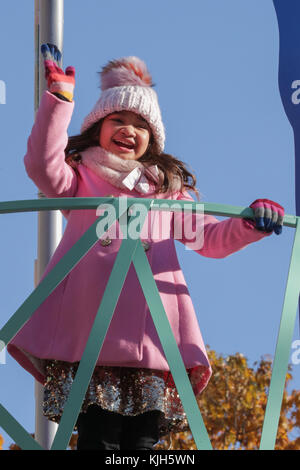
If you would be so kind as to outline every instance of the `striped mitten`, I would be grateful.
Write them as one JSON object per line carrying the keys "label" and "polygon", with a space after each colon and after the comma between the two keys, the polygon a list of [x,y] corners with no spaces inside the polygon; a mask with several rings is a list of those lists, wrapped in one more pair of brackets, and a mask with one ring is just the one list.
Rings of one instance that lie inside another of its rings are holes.
{"label": "striped mitten", "polygon": [[284,216],[284,208],[279,204],[271,200],[267,199],[256,199],[249,207],[253,209],[254,215],[254,220],[250,219],[244,219],[246,224],[250,224],[254,225],[256,229],[262,231],[266,232],[270,232],[274,231],[278,235],[282,233],[283,220]]}
{"label": "striped mitten", "polygon": [[42,44],[41,49],[44,59],[45,73],[45,77],[47,81],[49,91],[57,96],[63,100],[72,102],[73,98],[75,83],[75,68],[71,66],[67,67],[64,74],[62,69],[58,66],[61,59],[62,55],[58,48],[54,45],[47,43],[46,44]]}

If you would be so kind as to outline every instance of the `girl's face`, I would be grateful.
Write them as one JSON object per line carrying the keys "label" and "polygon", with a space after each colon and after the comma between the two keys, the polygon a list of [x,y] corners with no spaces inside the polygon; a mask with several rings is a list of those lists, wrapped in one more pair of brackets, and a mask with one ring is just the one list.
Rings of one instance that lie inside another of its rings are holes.
{"label": "girl's face", "polygon": [[130,111],[122,111],[113,113],[105,117],[102,124],[99,139],[100,146],[106,150],[124,159],[138,160],[146,151],[150,142],[151,132],[149,125],[142,117],[135,113]]}

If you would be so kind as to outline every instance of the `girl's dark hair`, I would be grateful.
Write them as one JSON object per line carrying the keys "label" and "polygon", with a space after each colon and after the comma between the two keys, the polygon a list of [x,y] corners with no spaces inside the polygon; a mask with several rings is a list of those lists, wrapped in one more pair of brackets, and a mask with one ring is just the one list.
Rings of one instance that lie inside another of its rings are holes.
{"label": "girl's dark hair", "polygon": [[[164,193],[171,189],[173,179],[176,174],[181,180],[181,192],[185,189],[193,191],[196,195],[198,200],[200,199],[198,191],[196,187],[196,179],[195,175],[188,171],[185,163],[169,154],[157,152],[155,143],[152,136],[147,150],[143,156],[139,158],[139,162],[144,163],[146,167],[155,164],[156,164],[163,173],[165,179],[158,184],[155,193]],[[65,162],[76,170],[77,164],[81,161],[80,152],[91,146],[95,146],[99,145],[99,137],[103,120],[103,118],[95,123],[89,128],[81,134],[76,135],[69,137],[67,145],[65,149]]]}

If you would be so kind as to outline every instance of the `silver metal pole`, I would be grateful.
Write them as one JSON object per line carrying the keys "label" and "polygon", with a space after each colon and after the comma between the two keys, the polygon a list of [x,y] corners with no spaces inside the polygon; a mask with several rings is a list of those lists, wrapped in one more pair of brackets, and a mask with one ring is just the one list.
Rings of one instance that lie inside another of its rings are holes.
{"label": "silver metal pole", "polygon": [[[42,94],[47,87],[46,81],[44,77],[44,72],[43,57],[40,51],[41,44],[48,42],[56,45],[62,52],[63,44],[63,20],[64,0],[35,0],[35,89],[35,115],[37,111]],[[38,283],[62,236],[62,215],[60,211],[55,211],[45,212],[43,211],[38,213],[38,243],[37,254],[38,258],[35,262],[35,285]],[[35,381],[35,439],[42,447],[48,450],[50,449],[56,433],[58,425],[48,420],[44,417],[42,408],[43,396],[43,386],[37,381]],[[37,192],[39,199],[46,196],[40,192]]]}

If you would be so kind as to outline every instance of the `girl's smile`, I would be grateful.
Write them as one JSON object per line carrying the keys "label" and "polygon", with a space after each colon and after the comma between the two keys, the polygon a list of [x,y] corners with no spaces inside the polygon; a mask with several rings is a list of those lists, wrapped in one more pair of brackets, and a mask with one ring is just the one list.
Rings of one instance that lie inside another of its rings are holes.
{"label": "girl's smile", "polygon": [[149,125],[142,117],[135,113],[130,111],[119,111],[111,114],[105,117],[102,124],[99,139],[99,143],[102,148],[115,154],[121,158],[136,160],[140,158],[147,150],[150,142],[151,132]]}

